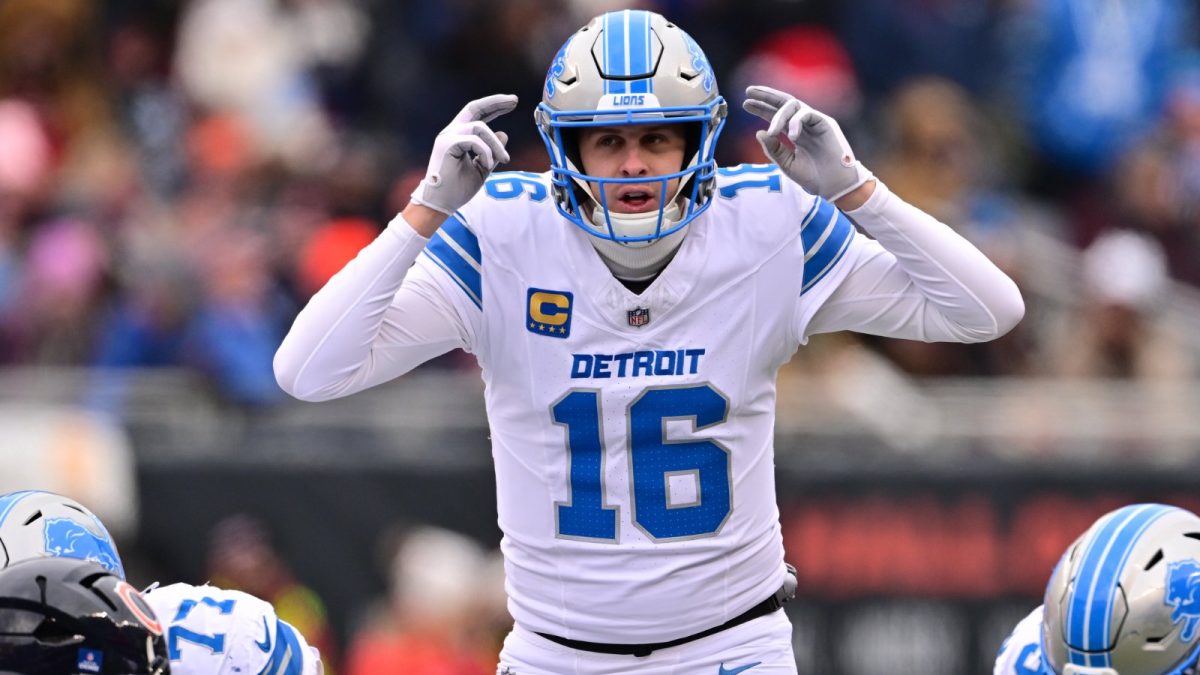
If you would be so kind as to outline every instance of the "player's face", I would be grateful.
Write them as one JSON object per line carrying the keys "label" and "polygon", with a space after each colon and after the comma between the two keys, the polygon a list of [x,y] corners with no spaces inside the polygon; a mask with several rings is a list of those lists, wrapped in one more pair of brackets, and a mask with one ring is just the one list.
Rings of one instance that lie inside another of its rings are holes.
{"label": "player's face", "polygon": [[[678,125],[665,124],[660,126],[642,125],[584,128],[580,136],[580,157],[584,173],[603,178],[622,178],[651,177],[681,171],[685,150],[685,135]],[[662,181],[650,180],[645,183],[604,184],[603,188],[608,207],[613,213],[642,213],[659,209],[663,190]],[[668,180],[667,195],[673,195],[678,187],[679,178]],[[600,184],[592,183],[589,188],[594,196],[599,199]]]}

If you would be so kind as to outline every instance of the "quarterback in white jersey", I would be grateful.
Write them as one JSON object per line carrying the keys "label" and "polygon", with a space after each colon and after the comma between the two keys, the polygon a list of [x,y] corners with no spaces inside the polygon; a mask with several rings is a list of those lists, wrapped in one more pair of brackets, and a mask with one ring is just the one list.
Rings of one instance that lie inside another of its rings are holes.
{"label": "quarterback in white jersey", "polygon": [[[744,107],[770,123],[759,139],[773,163],[717,169],[712,155],[728,109],[702,50],[678,26],[651,12],[626,10],[597,17],[566,42],[551,67],[536,120],[551,156],[551,172],[489,174],[507,156],[505,135],[486,124],[516,106],[515,96],[492,96],[470,103],[436,139],[429,169],[408,207],[304,308],[275,357],[276,378],[291,395],[313,402],[345,396],[401,375],[435,355],[460,347],[476,355],[485,381],[510,610],[517,624],[501,656],[502,673],[694,672],[795,672],[786,617],[778,609],[795,588],[785,566],[774,484],[773,437],[777,370],[814,333],[850,330],[921,340],[984,341],[1006,333],[1024,314],[1020,294],[1010,279],[954,231],[894,196],[855,159],[835,122],[782,92],[752,86]],[[874,239],[862,236],[835,203],[845,208]]]}
{"label": "quarterback in white jersey", "polygon": [[142,595],[161,624],[166,638],[171,675],[321,675],[323,668],[319,655],[293,627],[278,618],[270,604],[246,593],[213,587],[177,583],[152,589]]}

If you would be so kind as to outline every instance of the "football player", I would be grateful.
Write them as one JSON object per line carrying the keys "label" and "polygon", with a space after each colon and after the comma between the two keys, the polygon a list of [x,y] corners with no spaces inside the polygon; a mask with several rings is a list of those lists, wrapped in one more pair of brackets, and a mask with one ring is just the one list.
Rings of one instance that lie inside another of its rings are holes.
{"label": "football player", "polygon": [[199,586],[178,583],[149,590],[144,597],[164,627],[172,675],[321,675],[323,668],[318,651],[309,645],[295,628],[276,617],[273,607],[265,601],[240,591],[225,590],[207,585]]}
{"label": "football player", "polygon": [[713,156],[728,110],[706,56],[678,25],[655,13],[628,9],[598,16],[569,38],[552,60],[535,118],[551,159],[548,173],[491,172],[508,158],[505,135],[488,124],[517,105],[516,96],[495,95],[470,102],[434,140],[428,171],[406,207],[378,237],[309,301],[277,352],[274,365],[281,387],[300,400],[319,401],[345,396],[402,375],[431,357],[458,347],[474,354],[483,370],[513,630],[501,655],[501,669],[517,673],[719,672],[795,673],[789,621],[779,609],[795,589],[785,564],[774,484],[773,434],[777,371],[812,334],[848,330],[919,340],[973,342],[994,339],[1014,327],[1025,309],[1016,285],[967,240],[890,192],[855,157],[836,122],[784,92],[749,87],[744,108],[767,122],[758,139],[773,163],[717,168]]}
{"label": "football player", "polygon": [[0,672],[27,675],[62,675],[70,673],[105,675],[168,675],[167,642],[161,626],[139,593],[113,572],[93,562],[69,557],[37,557],[21,561],[0,570]]}
{"label": "football player", "polygon": [[1019,623],[1001,648],[994,669],[995,675],[1192,675],[1196,672],[1200,631],[1200,518],[1187,510],[1158,504],[1134,504],[1105,514],[1068,548],[1052,574],[1044,596],[1044,603]]}
{"label": "football player", "polygon": [[[230,675],[241,672],[262,675],[321,675],[322,665],[318,654],[290,624],[278,619],[271,604],[242,592],[178,583],[163,587],[153,586],[138,597],[150,607],[150,616],[157,616],[162,628],[172,673],[176,675]],[[68,497],[44,491],[22,491],[0,495],[0,560],[4,567],[42,558],[79,559],[97,564],[122,581],[126,578],[115,544],[100,520],[87,508]]]}

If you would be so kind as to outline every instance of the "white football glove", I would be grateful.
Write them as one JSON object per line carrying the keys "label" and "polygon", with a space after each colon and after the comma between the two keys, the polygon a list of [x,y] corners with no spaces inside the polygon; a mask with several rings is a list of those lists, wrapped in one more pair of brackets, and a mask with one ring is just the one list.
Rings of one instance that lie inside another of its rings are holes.
{"label": "white football glove", "polygon": [[450,216],[464,205],[475,195],[498,164],[511,161],[505,146],[508,138],[504,132],[495,132],[486,124],[500,115],[510,112],[516,107],[518,100],[515,95],[493,95],[472,101],[463,108],[449,125],[438,134],[434,142],[427,173],[412,194],[411,201]]}
{"label": "white football glove", "polygon": [[[745,110],[769,122],[768,129],[755,133],[767,156],[793,181],[809,192],[833,202],[851,192],[873,178],[873,174],[856,159],[839,125],[833,118],[814,109],[789,94],[764,86],[750,86],[746,90]],[[791,142],[784,143],[783,136]]]}

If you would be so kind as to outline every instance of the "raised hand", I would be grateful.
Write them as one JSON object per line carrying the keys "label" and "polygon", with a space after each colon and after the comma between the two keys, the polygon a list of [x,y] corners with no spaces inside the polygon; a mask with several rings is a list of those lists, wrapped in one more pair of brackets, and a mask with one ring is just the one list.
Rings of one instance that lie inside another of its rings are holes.
{"label": "raised hand", "polygon": [[412,194],[412,202],[435,210],[449,216],[464,205],[475,195],[498,164],[508,162],[510,157],[505,147],[507,136],[504,132],[494,132],[487,123],[515,108],[518,100],[515,95],[494,95],[469,102],[435,139],[426,175]]}
{"label": "raised hand", "polygon": [[756,137],[770,159],[775,162],[788,177],[809,192],[833,201],[851,192],[873,178],[873,174],[857,160],[837,122],[833,118],[814,109],[789,94],[767,87],[757,85],[746,88],[745,110],[769,122],[768,128],[757,132]]}

